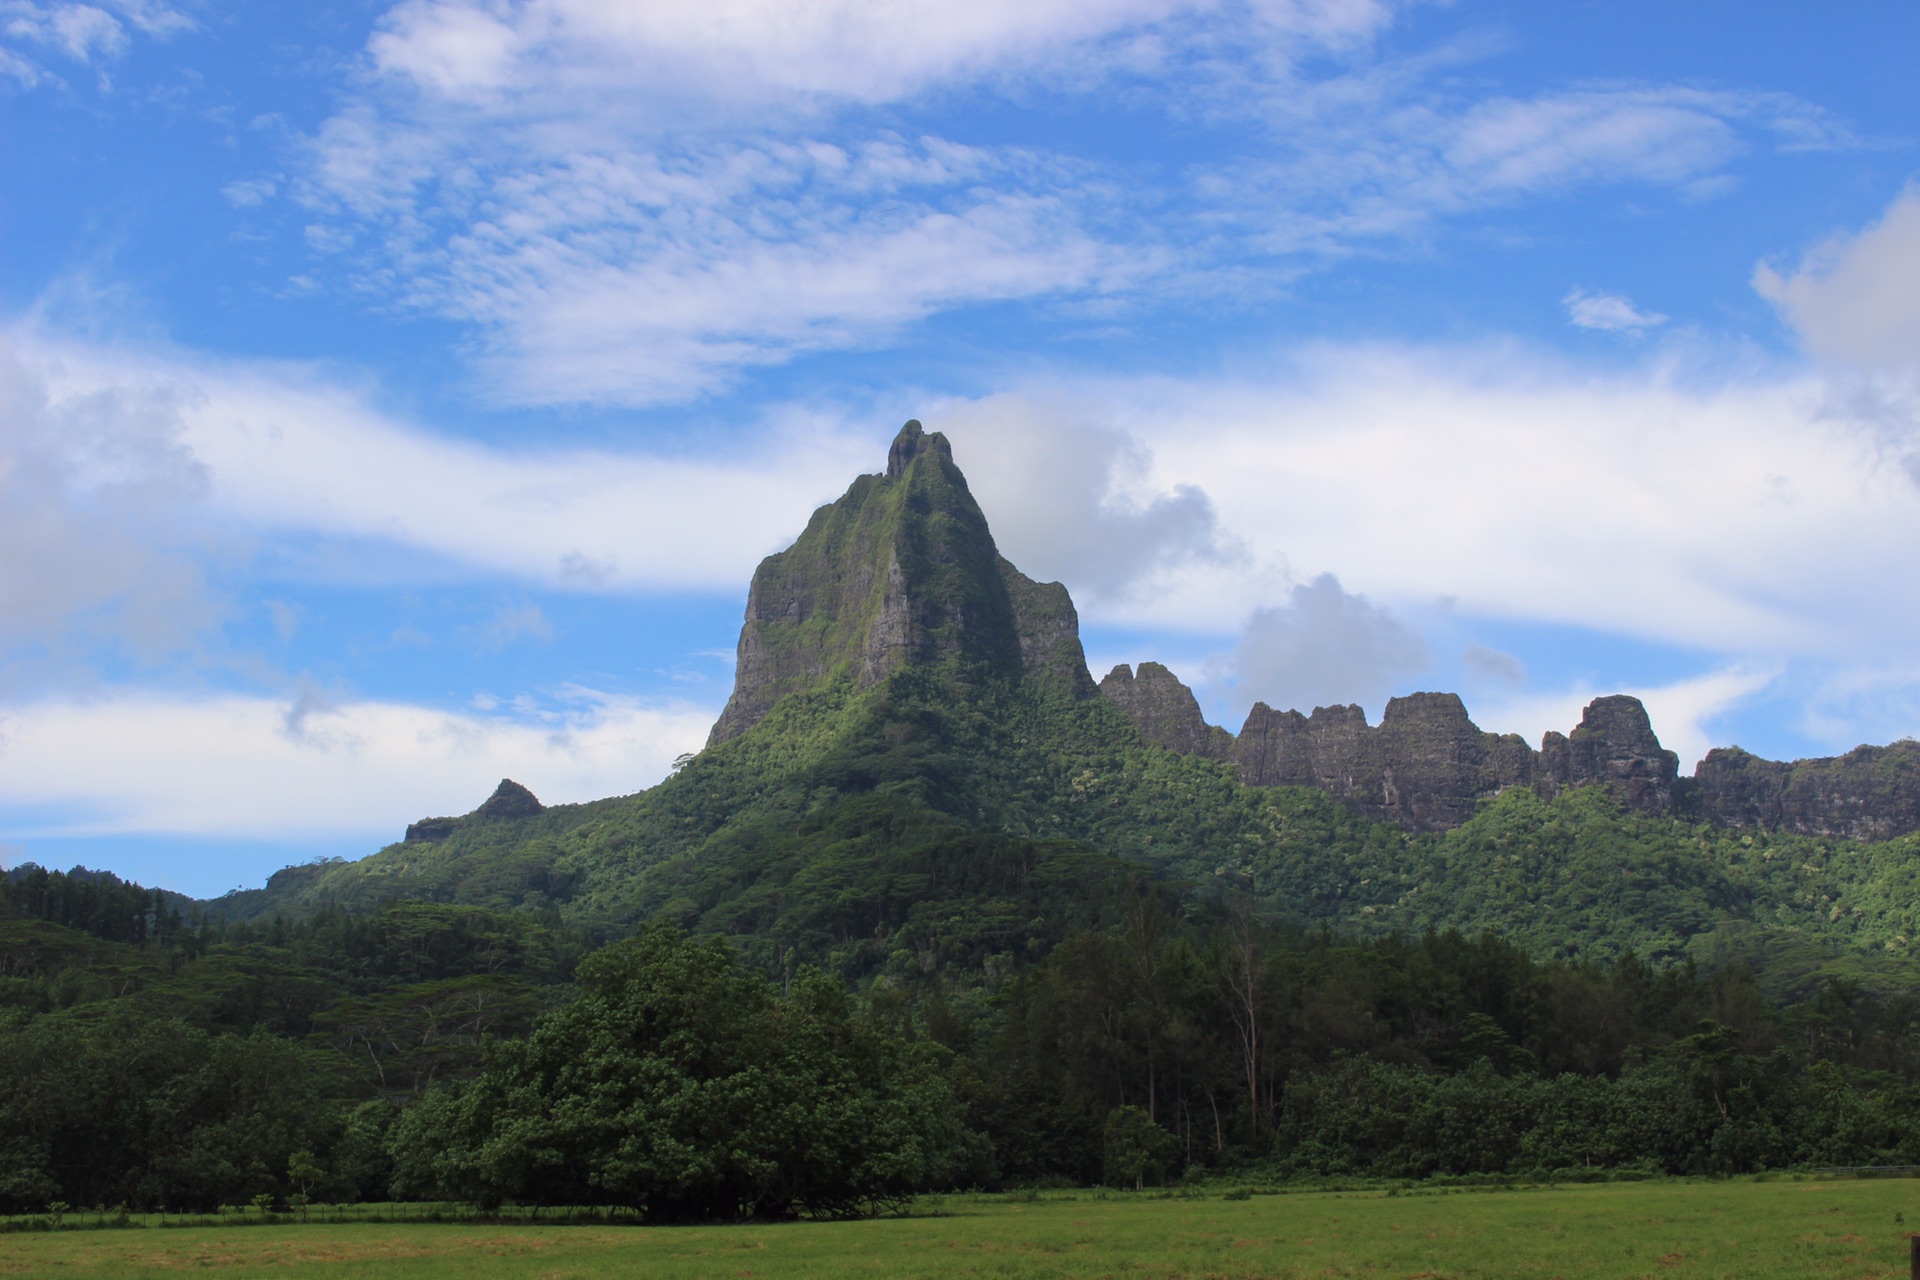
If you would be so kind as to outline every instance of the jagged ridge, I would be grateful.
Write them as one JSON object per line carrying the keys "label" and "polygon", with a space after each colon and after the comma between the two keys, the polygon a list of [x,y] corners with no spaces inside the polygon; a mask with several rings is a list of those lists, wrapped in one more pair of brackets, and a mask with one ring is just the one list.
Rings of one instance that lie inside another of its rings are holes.
{"label": "jagged ridge", "polygon": [[1641,701],[1625,694],[1595,698],[1571,733],[1547,732],[1537,753],[1516,735],[1487,733],[1474,725],[1457,694],[1418,693],[1389,700],[1380,724],[1371,727],[1359,706],[1316,707],[1310,716],[1256,702],[1237,737],[1205,722],[1194,694],[1160,663],[1142,663],[1137,677],[1123,663],[1098,685],[1101,693],[1126,711],[1149,741],[1179,751],[1231,762],[1244,785],[1309,787],[1327,792],[1361,815],[1423,832],[1453,829],[1468,820],[1481,802],[1511,787],[1531,787],[1545,798],[1567,788],[1607,784],[1628,808],[1648,815],[1669,813],[1722,826],[1861,840],[1882,840],[1920,830],[1920,745],[1910,741],[1788,763],[1763,760],[1737,747],[1712,749],[1688,779],[1678,775],[1678,756],[1660,744]]}

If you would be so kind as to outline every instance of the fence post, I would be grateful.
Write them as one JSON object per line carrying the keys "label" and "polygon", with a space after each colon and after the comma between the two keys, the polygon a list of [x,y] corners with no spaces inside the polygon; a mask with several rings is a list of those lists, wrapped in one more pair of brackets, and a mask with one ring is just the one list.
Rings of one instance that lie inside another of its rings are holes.
{"label": "fence post", "polygon": [[1910,1272],[1911,1280],[1920,1280],[1920,1234],[1909,1235],[1910,1249]]}

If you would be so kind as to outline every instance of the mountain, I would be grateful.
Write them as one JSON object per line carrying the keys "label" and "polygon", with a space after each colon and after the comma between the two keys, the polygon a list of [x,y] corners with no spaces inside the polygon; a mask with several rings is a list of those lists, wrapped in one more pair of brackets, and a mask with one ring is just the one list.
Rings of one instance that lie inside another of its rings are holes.
{"label": "mountain", "polygon": [[1141,891],[1192,904],[1237,900],[1275,917],[1369,934],[1453,926],[1501,930],[1549,953],[1580,956],[1793,953],[1804,970],[1864,957],[1901,964],[1920,927],[1917,747],[1865,748],[1837,760],[1779,764],[1724,750],[1683,779],[1634,698],[1600,697],[1568,734],[1548,733],[1539,748],[1476,728],[1456,695],[1424,692],[1393,700],[1376,726],[1355,706],[1281,712],[1257,703],[1238,736],[1206,723],[1193,693],[1159,663],[1117,668],[1096,686],[1086,669],[1073,603],[1063,585],[1033,582],[1002,557],[945,439],[909,421],[892,444],[885,473],[862,476],[754,573],[740,638],[736,685],[705,749],[660,785],[631,796],[550,808],[510,781],[471,815],[415,822],[404,840],[365,859],[287,868],[260,890],[221,899],[220,910],[240,918],[411,898],[550,913],[606,937],[654,917],[733,936],[769,968],[819,960],[856,979],[897,968],[983,977],[1033,961],[1074,928],[1121,918]]}
{"label": "mountain", "polygon": [[818,509],[794,546],[763,561],[754,575],[738,647],[735,688],[709,739],[709,747],[733,740],[760,722],[784,697],[839,683],[870,691],[904,668],[956,661],[1012,680],[1038,680],[1074,698],[1092,695],[1073,605],[1063,585],[1034,583],[1001,557],[944,437],[909,420],[890,448],[886,474],[859,477],[839,501]]}
{"label": "mountain", "polygon": [[1368,817],[1418,831],[1445,831],[1469,821],[1481,803],[1512,787],[1531,787],[1544,796],[1579,787],[1606,785],[1629,810],[1701,820],[1715,826],[1858,840],[1884,840],[1920,831],[1920,744],[1908,739],[1886,747],[1862,746],[1841,757],[1778,762],[1761,759],[1737,747],[1712,749],[1689,778],[1678,775],[1678,756],[1660,745],[1643,705],[1630,695],[1594,699],[1570,734],[1548,731],[1537,753],[1516,735],[1484,732],[1472,723],[1462,701],[1454,694],[1418,693],[1390,700],[1379,726],[1368,726],[1363,709],[1353,705],[1315,708],[1310,716],[1255,703],[1238,737],[1205,722],[1194,694],[1165,667],[1148,661],[1136,675],[1123,663],[1100,682],[1099,690],[1129,715],[1145,739],[1169,749],[1232,763],[1241,782],[1251,786],[1297,786],[1318,789]]}

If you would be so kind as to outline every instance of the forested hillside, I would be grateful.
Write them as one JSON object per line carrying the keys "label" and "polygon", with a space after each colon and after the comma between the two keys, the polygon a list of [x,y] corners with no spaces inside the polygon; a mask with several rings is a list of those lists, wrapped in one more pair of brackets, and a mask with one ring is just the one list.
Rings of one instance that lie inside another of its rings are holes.
{"label": "forested hillside", "polygon": [[1199,905],[1140,880],[1107,886],[1105,919],[1067,929],[1038,960],[952,965],[912,943],[911,925],[857,986],[806,965],[770,970],[717,937],[701,943],[664,922],[600,950],[548,917],[415,903],[259,925],[184,922],[135,944],[34,918],[16,900],[0,923],[1,1209],[66,1204],[172,1208],[409,1197],[632,1205],[659,1219],[865,1212],[929,1187],[1057,1180],[1138,1184],[1222,1171],[1263,1178],[1507,1174],[1587,1177],[1595,1170],[1692,1173],[1831,1164],[1915,1162],[1920,1143],[1920,1004],[1830,978],[1804,1000],[1773,1000],[1746,967],[1540,959],[1492,934],[1365,938],[1265,924],[1238,904]]}
{"label": "forested hillside", "polygon": [[0,1202],[204,1206],[270,1196],[615,1202],[663,1219],[872,1211],[927,1187],[1060,1179],[1135,1183],[1231,1169],[1263,1176],[1411,1176],[1604,1169],[1710,1172],[1824,1163],[1920,1163],[1919,834],[1876,843],[1694,821],[1682,805],[1645,802],[1669,780],[1562,785],[1671,754],[1602,757],[1594,735],[1561,740],[1587,771],[1467,797],[1448,826],[1390,823],[1317,787],[1248,785],[1205,733],[1192,751],[1162,745],[1088,679],[1065,589],[1031,582],[999,556],[944,442],[909,425],[882,476],[864,477],[756,575],[741,644],[741,683],[710,743],[658,786],[632,796],[547,808],[512,783],[466,817],[426,819],[372,857],[285,869],[263,888],[199,905],[93,874],[17,873],[0,882]]}

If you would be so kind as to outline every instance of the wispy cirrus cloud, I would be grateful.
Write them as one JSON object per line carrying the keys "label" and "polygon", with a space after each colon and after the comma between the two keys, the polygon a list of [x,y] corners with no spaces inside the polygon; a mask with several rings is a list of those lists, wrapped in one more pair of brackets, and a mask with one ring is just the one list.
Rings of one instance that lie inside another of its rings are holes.
{"label": "wispy cirrus cloud", "polygon": [[191,18],[171,6],[151,0],[104,0],[100,5],[39,0],[0,0],[0,76],[11,78],[24,89],[46,82],[63,83],[56,66],[62,63],[94,68],[103,86],[109,84],[103,67],[125,54],[134,33],[161,40],[196,26]]}
{"label": "wispy cirrus cloud", "polygon": [[[657,403],[712,393],[748,371],[819,351],[887,348],[939,315],[996,305],[1092,304],[1136,316],[1204,294],[1224,307],[1268,297],[1289,277],[1359,251],[1403,250],[1465,215],[1622,183],[1705,193],[1752,150],[1842,144],[1845,130],[1815,108],[1785,95],[1618,84],[1476,98],[1440,78],[1445,59],[1385,57],[1373,42],[1395,13],[1369,0],[1250,4],[1147,0],[966,6],[937,16],[888,5],[728,0],[717,8],[547,0],[505,5],[419,0],[391,9],[366,47],[366,77],[314,137],[292,195],[308,207],[314,266],[302,279],[470,326],[488,393],[514,403]],[[992,130],[967,143],[902,124],[916,104],[1040,95],[1086,105],[1114,93],[1144,128],[1204,134],[1212,159],[1176,168],[1081,145],[1014,143]],[[232,185],[247,200],[267,188]]]}
{"label": "wispy cirrus cloud", "polygon": [[[358,120],[333,126],[320,139],[322,203],[346,217],[323,225],[316,246],[339,250],[357,288],[479,327],[491,356],[488,380],[501,399],[524,402],[646,402],[681,399],[723,385],[734,371],[816,350],[886,342],[905,325],[954,306],[1123,289],[1159,268],[1166,255],[1151,246],[1113,244],[1085,225],[1085,176],[1045,157],[883,135],[852,145],[763,137],[697,151],[601,151],[534,157],[463,151],[436,159],[413,156],[421,138],[388,136]],[[352,249],[356,233],[369,242],[365,253]]]}
{"label": "wispy cirrus cloud", "polygon": [[1337,255],[1424,238],[1450,219],[1598,187],[1627,185],[1709,194],[1734,162],[1754,149],[1799,150],[1850,145],[1845,125],[1817,107],[1787,95],[1666,86],[1616,85],[1549,90],[1526,98],[1498,94],[1476,99],[1430,84],[1417,63],[1387,71],[1358,72],[1267,99],[1270,148],[1195,176],[1198,192],[1270,253]]}
{"label": "wispy cirrus cloud", "polygon": [[1642,310],[1625,296],[1575,289],[1562,299],[1570,323],[1579,328],[1618,333],[1636,333],[1662,325],[1669,319],[1664,314]]}
{"label": "wispy cirrus cloud", "polygon": [[668,100],[696,97],[713,103],[891,102],[955,80],[1056,71],[1070,59],[1077,79],[1090,59],[1136,67],[1169,61],[1171,47],[1224,35],[1272,54],[1300,47],[1337,47],[1367,38],[1391,19],[1391,6],[1376,0],[1011,0],[938,7],[842,0],[797,5],[783,0],[724,0],[696,7],[655,0],[529,0],[504,6],[468,0],[410,0],[389,11],[368,49],[377,68],[439,98],[468,103],[545,102],[557,90],[555,68],[564,68],[572,87]]}

